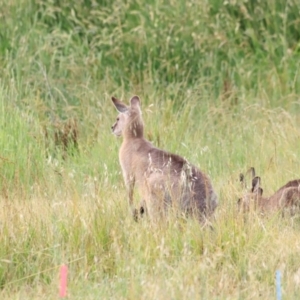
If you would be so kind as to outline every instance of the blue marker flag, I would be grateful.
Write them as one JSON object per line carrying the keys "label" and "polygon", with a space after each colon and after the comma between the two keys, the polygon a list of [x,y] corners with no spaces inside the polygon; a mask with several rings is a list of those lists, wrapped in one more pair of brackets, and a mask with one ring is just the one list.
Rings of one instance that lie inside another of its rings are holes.
{"label": "blue marker flag", "polygon": [[276,273],[276,288],[277,300],[282,300],[281,285],[281,274],[280,270],[277,270]]}

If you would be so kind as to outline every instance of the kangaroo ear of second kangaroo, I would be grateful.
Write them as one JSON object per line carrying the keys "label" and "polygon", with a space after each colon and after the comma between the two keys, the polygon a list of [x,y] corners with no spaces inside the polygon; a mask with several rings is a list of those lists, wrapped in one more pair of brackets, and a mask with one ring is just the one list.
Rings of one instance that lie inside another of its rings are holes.
{"label": "kangaroo ear of second kangaroo", "polygon": [[257,176],[253,178],[252,183],[252,192],[260,192],[259,188],[260,189],[261,178]]}
{"label": "kangaroo ear of second kangaroo", "polygon": [[122,113],[126,112],[128,109],[128,107],[121,101],[114,97],[112,97],[112,101],[117,110]]}
{"label": "kangaroo ear of second kangaroo", "polygon": [[241,173],[240,172],[239,177],[240,183],[244,183],[244,179],[245,179],[243,174]]}

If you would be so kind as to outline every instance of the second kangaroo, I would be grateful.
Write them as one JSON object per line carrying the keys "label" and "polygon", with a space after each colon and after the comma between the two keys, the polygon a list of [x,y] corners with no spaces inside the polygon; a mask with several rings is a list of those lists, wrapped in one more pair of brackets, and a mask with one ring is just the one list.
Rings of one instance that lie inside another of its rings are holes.
{"label": "second kangaroo", "polygon": [[217,205],[217,197],[210,180],[207,176],[196,167],[182,157],[157,148],[144,138],[144,127],[139,97],[135,96],[130,101],[129,107],[116,98],[112,97],[112,101],[119,113],[115,123],[112,127],[113,133],[117,136],[123,136],[123,141],[119,153],[119,159],[122,169],[124,179],[128,192],[129,202],[130,206],[133,210],[133,192],[135,183],[139,189],[139,193],[143,200],[140,212],[147,211],[151,219],[155,219],[159,216],[163,216],[166,211],[171,207],[178,209],[186,214],[195,216],[200,221],[204,221],[204,219],[213,213]]}
{"label": "second kangaroo", "polygon": [[[238,207],[244,211],[250,210],[251,205],[255,209],[259,210],[263,213],[270,211],[282,210],[283,214],[285,210],[288,210],[291,215],[293,215],[297,212],[299,212],[300,204],[300,179],[291,180],[279,189],[272,195],[268,197],[263,197],[263,190],[261,187],[261,178],[255,175],[255,170],[252,166],[247,173],[251,170],[252,180],[252,186],[251,191],[238,200]],[[244,183],[244,175],[241,173],[240,178],[241,183]]]}

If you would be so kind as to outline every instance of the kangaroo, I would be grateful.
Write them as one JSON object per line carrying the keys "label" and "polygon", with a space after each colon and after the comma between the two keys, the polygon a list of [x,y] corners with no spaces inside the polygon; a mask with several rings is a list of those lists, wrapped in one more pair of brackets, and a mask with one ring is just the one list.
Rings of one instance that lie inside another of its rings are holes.
{"label": "kangaroo", "polygon": [[[217,205],[217,196],[207,175],[206,175],[182,157],[154,147],[149,141],[144,138],[144,127],[139,96],[133,96],[130,101],[129,107],[116,98],[112,97],[112,101],[119,113],[115,123],[111,128],[113,133],[118,137],[122,136],[123,140],[119,153],[119,159],[125,183],[128,193],[129,204],[135,216],[138,214],[143,214],[146,210],[151,220],[163,216],[169,207],[174,207],[188,215],[194,215],[199,221],[203,221],[214,212]],[[133,209],[133,192],[135,184],[138,187],[139,193],[143,200],[139,211]]]}
{"label": "kangaroo", "polygon": [[[251,191],[238,200],[238,207],[244,211],[249,211],[251,205],[253,205],[254,209],[258,209],[263,213],[270,211],[282,210],[283,212],[286,208],[290,213],[292,215],[294,215],[296,210],[300,208],[300,179],[290,181],[280,188],[272,195],[268,197],[263,197],[263,190],[261,187],[261,179],[259,176],[255,176],[255,171],[252,167],[247,173],[251,170],[252,176],[252,186]],[[244,176],[242,173],[240,176],[240,181],[244,184]]]}

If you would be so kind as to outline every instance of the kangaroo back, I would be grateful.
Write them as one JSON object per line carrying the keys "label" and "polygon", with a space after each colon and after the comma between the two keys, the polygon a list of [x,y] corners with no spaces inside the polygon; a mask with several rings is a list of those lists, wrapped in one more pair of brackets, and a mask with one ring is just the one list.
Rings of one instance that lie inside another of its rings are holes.
{"label": "kangaroo back", "polygon": [[128,190],[129,202],[131,207],[133,204],[133,189],[136,184],[145,207],[140,211],[147,211],[151,218],[164,214],[171,207],[175,207],[188,214],[195,214],[198,219],[202,219],[212,214],[217,206],[217,197],[212,186],[210,179],[196,167],[182,157],[157,148],[144,138],[143,132],[144,128],[139,98],[135,96],[130,101],[129,107],[121,101],[113,97],[112,100],[114,105],[119,112],[116,122],[112,127],[113,133],[117,136],[122,136],[123,140],[119,153],[119,158],[122,169],[124,180]]}
{"label": "kangaroo back", "polygon": [[297,212],[299,212],[300,204],[300,180],[296,179],[288,182],[278,190],[270,197],[270,201],[274,203],[278,207],[283,209],[293,215]]}

